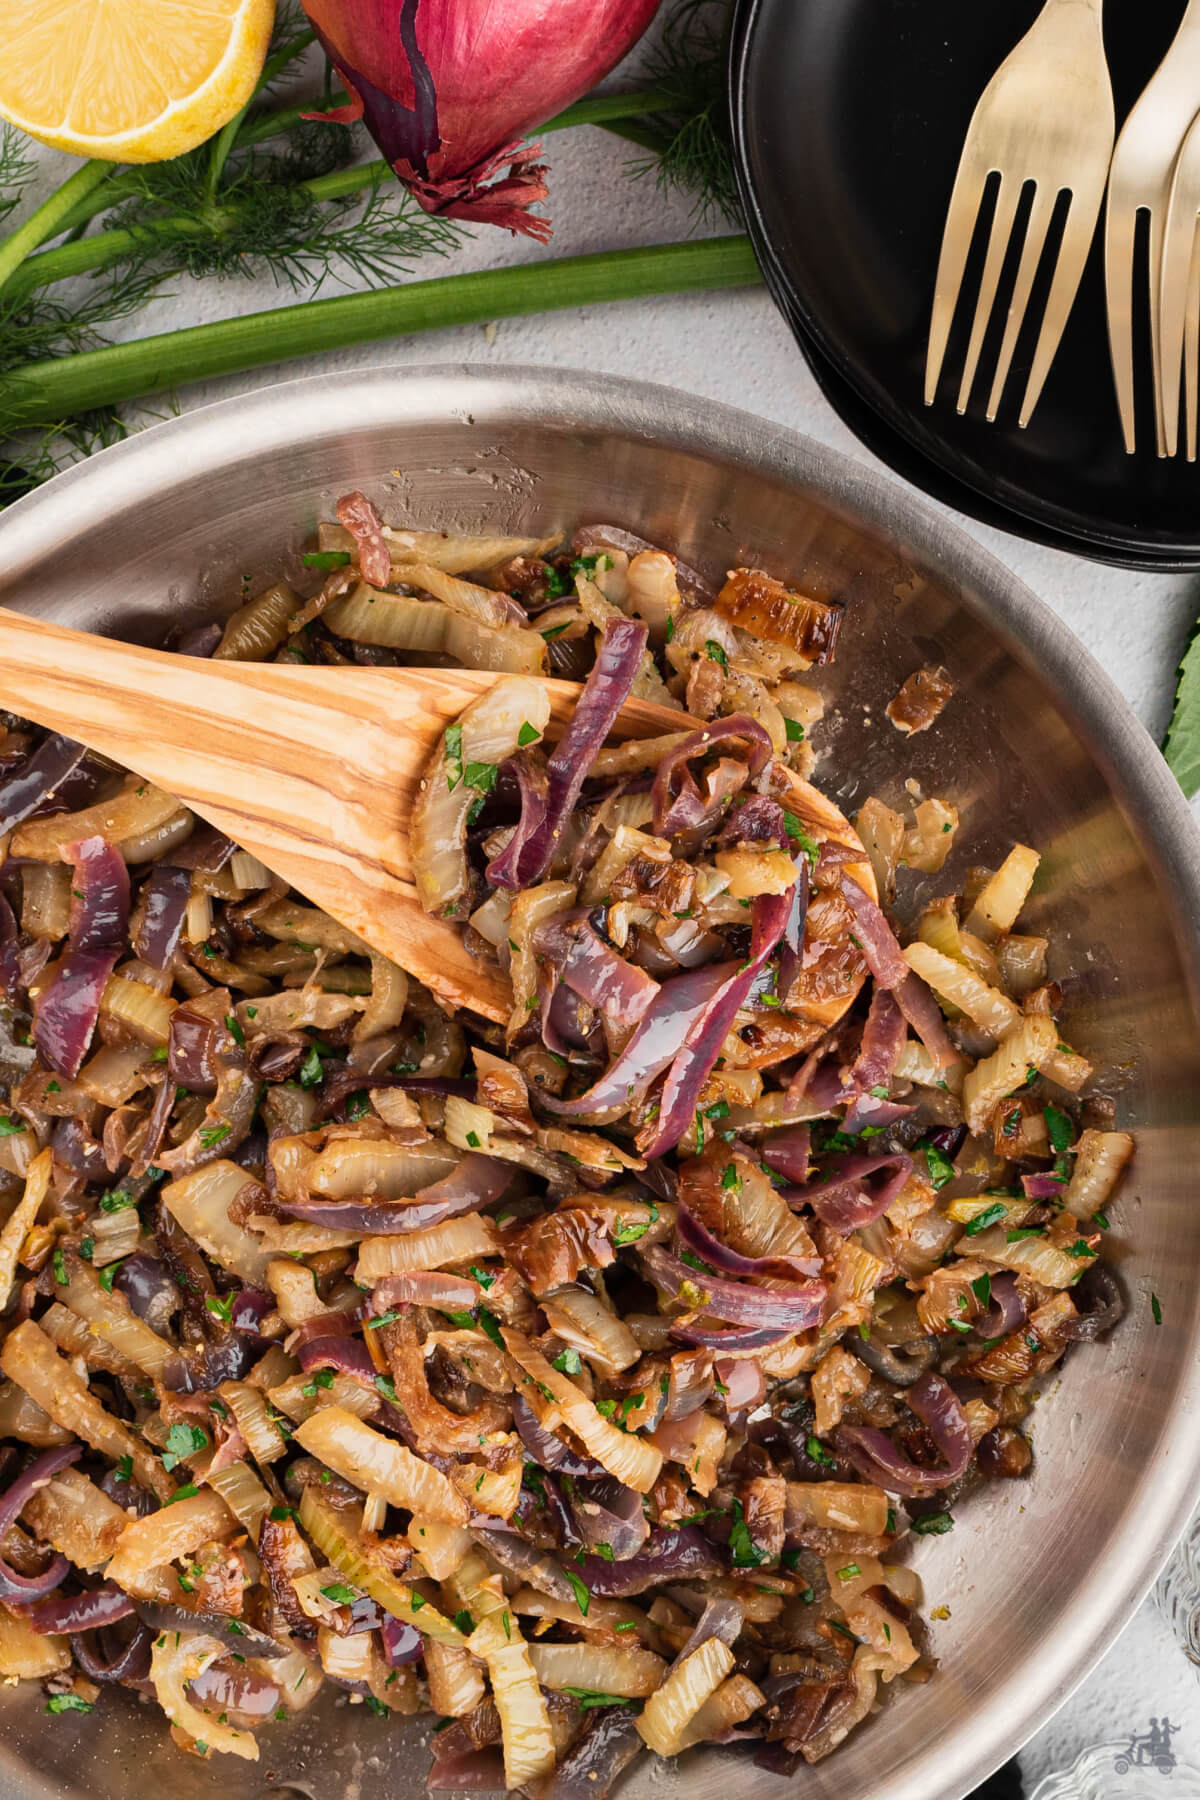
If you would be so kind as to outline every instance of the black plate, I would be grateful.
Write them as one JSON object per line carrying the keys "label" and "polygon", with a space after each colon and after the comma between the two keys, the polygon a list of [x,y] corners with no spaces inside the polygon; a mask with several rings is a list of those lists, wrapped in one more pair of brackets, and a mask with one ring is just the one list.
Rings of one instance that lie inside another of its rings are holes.
{"label": "black plate", "polygon": [[[1125,455],[1107,353],[1100,231],[1056,361],[1030,426],[1021,432],[1015,418],[1040,312],[1036,290],[998,422],[987,425],[982,412],[997,334],[991,333],[967,417],[953,410],[971,307],[960,306],[935,407],[922,404],[929,309],[946,207],[969,119],[985,82],[1040,11],[1040,0],[838,0],[742,0],[737,9],[733,61],[733,127],[750,227],[768,280],[833,406],[871,449],[906,478],[970,515],[1030,538],[1112,562],[1163,569],[1200,568],[1200,467],[1154,455],[1151,419],[1139,409],[1139,454]],[[1106,39],[1120,123],[1155,68],[1179,21],[1182,0],[1113,0],[1106,10]],[[1141,331],[1135,352],[1140,401],[1148,399],[1148,332]]]}

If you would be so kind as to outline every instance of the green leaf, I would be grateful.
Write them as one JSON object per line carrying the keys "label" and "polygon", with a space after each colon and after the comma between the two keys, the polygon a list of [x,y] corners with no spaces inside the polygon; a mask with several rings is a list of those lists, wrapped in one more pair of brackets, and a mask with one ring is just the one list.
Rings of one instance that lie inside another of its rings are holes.
{"label": "green leaf", "polygon": [[245,1037],[244,1030],[233,1013],[228,1013],[225,1018],[225,1024],[231,1035],[239,1046],[245,1046]]}
{"label": "green leaf", "polygon": [[125,1454],[118,1459],[114,1473],[114,1480],[122,1482],[129,1482],[132,1478],[132,1454]]}
{"label": "green leaf", "polygon": [[498,1347],[504,1349],[504,1343],[499,1322],[493,1313],[486,1308],[480,1306],[479,1313],[479,1325]]}
{"label": "green leaf", "polygon": [[991,1275],[986,1272],[982,1275],[970,1282],[970,1286],[980,1306],[985,1309],[990,1305],[991,1291]]}
{"label": "green leaf", "polygon": [[333,1583],[320,1589],[322,1595],[337,1604],[353,1605],[361,1597],[356,1589],[343,1583]]}
{"label": "green leaf", "polygon": [[178,1488],[163,1504],[170,1505],[188,1498],[195,1497],[199,1491],[197,1486],[193,1483],[188,1483]]}
{"label": "green leaf", "polygon": [[542,735],[540,731],[527,721],[523,721],[518,734],[518,747],[525,747],[539,740]]}
{"label": "green leaf", "polygon": [[954,1521],[950,1513],[942,1511],[917,1517],[911,1520],[911,1530],[915,1535],[941,1535],[953,1530]]}
{"label": "green leaf", "polygon": [[398,1320],[402,1314],[397,1310],[392,1310],[383,1314],[374,1316],[366,1320],[365,1324],[367,1329],[377,1330]]}
{"label": "green leaf", "polygon": [[566,1686],[563,1690],[577,1700],[582,1709],[612,1706],[622,1706],[630,1703],[626,1697],[570,1686]]}
{"label": "green leaf", "polygon": [[800,722],[784,715],[784,722],[787,741],[798,742],[803,741],[805,734],[804,726]]}
{"label": "green leaf", "polygon": [[1193,630],[1178,669],[1175,705],[1163,748],[1165,758],[1187,797],[1192,798],[1200,789],[1200,625]]}
{"label": "green leaf", "polygon": [[69,1285],[69,1276],[66,1266],[64,1250],[60,1247],[55,1249],[52,1259],[52,1266],[55,1283],[59,1285]]}
{"label": "green leaf", "polygon": [[231,1135],[232,1127],[226,1123],[218,1126],[201,1129],[199,1135],[201,1144],[205,1149],[215,1148]]}
{"label": "green leaf", "polygon": [[707,640],[705,644],[705,650],[708,658],[718,663],[726,672],[728,668],[727,655],[721,644],[713,640]]}
{"label": "green leaf", "polygon": [[496,784],[498,773],[498,764],[479,761],[466,763],[464,771],[464,778],[467,785],[482,793],[492,792]]}
{"label": "green leaf", "polygon": [[1151,1306],[1153,1319],[1156,1326],[1161,1326],[1163,1320],[1163,1316],[1161,1304],[1156,1294],[1151,1293]]}
{"label": "green leaf", "polygon": [[568,1582],[572,1589],[581,1613],[586,1618],[590,1605],[590,1591],[581,1578],[572,1570],[564,1568],[564,1573]]}
{"label": "green leaf", "polygon": [[196,1454],[209,1446],[208,1434],[203,1428],[180,1423],[170,1427],[167,1434],[164,1452],[161,1459],[165,1470],[170,1471],[187,1457]]}
{"label": "green leaf", "polygon": [[1054,1105],[1047,1105],[1043,1110],[1049,1138],[1052,1147],[1057,1154],[1069,1150],[1075,1139],[1075,1128],[1069,1116]]}
{"label": "green leaf", "polygon": [[828,1451],[815,1434],[810,1434],[805,1445],[807,1455],[814,1461],[823,1466],[830,1467],[836,1467],[836,1458]]}
{"label": "green leaf", "polygon": [[568,1375],[576,1375],[582,1372],[582,1361],[578,1350],[572,1347],[568,1347],[553,1360],[552,1366],[558,1371]]}
{"label": "green leaf", "polygon": [[71,1712],[89,1714],[93,1709],[92,1703],[74,1693],[51,1696],[45,1707],[45,1713],[55,1715]]}
{"label": "green leaf", "polygon": [[25,1122],[9,1116],[0,1116],[0,1139],[26,1132],[27,1127]]}
{"label": "green leaf", "polygon": [[302,560],[303,566],[323,571],[332,571],[347,565],[351,562],[351,553],[344,551],[318,551],[304,554]]}
{"label": "green leaf", "polygon": [[756,1546],[749,1531],[740,1502],[734,1499],[732,1508],[733,1514],[733,1524],[730,1532],[729,1543],[733,1565],[737,1567],[756,1567],[767,1559],[767,1553]]}
{"label": "green leaf", "polygon": [[956,1172],[953,1163],[938,1146],[932,1143],[925,1143],[919,1147],[924,1151],[930,1178],[936,1191],[939,1190],[954,1178]]}
{"label": "green leaf", "polygon": [[783,814],[785,829],[790,840],[797,842],[809,859],[811,865],[815,868],[819,855],[819,847],[817,843],[805,829],[798,818],[786,809]]}
{"label": "green leaf", "polygon": [[318,1051],[314,1045],[309,1051],[308,1055],[298,1071],[298,1078],[302,1088],[309,1089],[319,1084],[322,1078],[322,1061]]}
{"label": "green leaf", "polygon": [[624,1247],[640,1239],[659,1220],[659,1212],[656,1202],[650,1201],[650,1216],[645,1219],[631,1219],[623,1221],[614,1236],[613,1242],[615,1247]]}
{"label": "green leaf", "polygon": [[462,725],[448,727],[445,734],[445,758],[448,790],[453,791],[463,779],[462,752]]}
{"label": "green leaf", "polygon": [[1006,1217],[1006,1208],[998,1202],[986,1208],[967,1223],[964,1228],[964,1235],[972,1237],[979,1234],[990,1226]]}
{"label": "green leaf", "polygon": [[455,1615],[454,1622],[457,1629],[465,1635],[469,1635],[475,1628],[475,1622],[469,1610],[461,1609]]}
{"label": "green leaf", "polygon": [[737,1193],[741,1191],[743,1183],[734,1163],[730,1163],[726,1165],[722,1175],[721,1185],[723,1190],[730,1191]]}

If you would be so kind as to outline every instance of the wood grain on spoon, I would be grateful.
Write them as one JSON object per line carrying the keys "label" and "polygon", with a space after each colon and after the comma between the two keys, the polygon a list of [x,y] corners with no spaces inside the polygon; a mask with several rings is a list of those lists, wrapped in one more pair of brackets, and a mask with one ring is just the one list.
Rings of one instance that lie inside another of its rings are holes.
{"label": "wood grain on spoon", "polygon": [[[512,1009],[507,975],[468,955],[458,927],[425,914],[416,900],[408,847],[409,820],[422,773],[447,725],[503,675],[463,669],[311,667],[193,659],[81,633],[0,608],[0,703],[22,716],[82,742],[170,792],[378,951],[400,964],[445,1001],[503,1022]],[[623,708],[612,736],[622,740],[680,730],[679,712],[635,698]],[[816,789],[797,783],[797,806],[819,834],[857,842],[845,818]],[[569,721],[580,690],[576,683],[548,681],[553,722]]]}

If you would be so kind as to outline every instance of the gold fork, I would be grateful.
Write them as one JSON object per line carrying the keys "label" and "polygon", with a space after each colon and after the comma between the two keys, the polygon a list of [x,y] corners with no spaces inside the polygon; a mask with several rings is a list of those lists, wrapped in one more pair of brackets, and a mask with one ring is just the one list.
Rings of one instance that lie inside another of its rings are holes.
{"label": "gold fork", "polygon": [[968,404],[1022,193],[1032,183],[1032,204],[986,412],[989,422],[996,417],[1059,195],[1070,197],[1055,269],[1019,415],[1020,426],[1028,424],[1055,355],[1082,276],[1102,202],[1114,141],[1114,107],[1101,30],[1102,0],[1048,0],[1037,20],[990,80],[972,116],[948,210],[936,280],[926,364],[925,403],[933,404],[970,249],[989,176],[1000,175],[984,268],[956,404],[961,415]]}

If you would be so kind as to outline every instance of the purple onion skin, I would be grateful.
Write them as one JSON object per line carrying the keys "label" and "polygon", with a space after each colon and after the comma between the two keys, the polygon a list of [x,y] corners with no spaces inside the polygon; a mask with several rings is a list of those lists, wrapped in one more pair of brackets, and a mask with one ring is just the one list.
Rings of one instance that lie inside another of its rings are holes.
{"label": "purple onion skin", "polygon": [[[715,720],[666,753],[658,765],[652,789],[653,825],[656,834],[669,837],[681,831],[708,823],[708,808],[688,767],[690,761],[710,755],[715,745],[727,739],[737,739],[749,748],[748,765],[751,778],[761,772],[773,754],[771,740],[764,727],[747,715],[738,714]],[[680,777],[679,793],[675,791],[675,777]]]}
{"label": "purple onion skin", "polygon": [[157,1258],[143,1252],[138,1252],[126,1259],[117,1270],[113,1285],[125,1298],[134,1312],[144,1321],[152,1323],[151,1314],[157,1311],[161,1314],[168,1312],[167,1301],[171,1302],[170,1312],[179,1306],[179,1292],[164,1264]]}
{"label": "purple onion skin", "polygon": [[645,1545],[636,1556],[621,1562],[587,1556],[580,1572],[591,1594],[608,1598],[630,1597],[664,1581],[704,1579],[725,1572],[715,1550],[695,1526],[684,1525],[673,1532],[659,1527],[652,1530]]}
{"label": "purple onion skin", "polygon": [[923,1468],[906,1457],[882,1431],[868,1427],[839,1427],[834,1438],[835,1446],[865,1478],[904,1498],[913,1498],[945,1488],[964,1474],[971,1458],[971,1439],[961,1404],[947,1382],[935,1374],[926,1374],[908,1391],[907,1404],[926,1427],[946,1461],[942,1469]]}
{"label": "purple onion skin", "polygon": [[0,993],[15,1004],[20,1002],[24,993],[24,984],[21,978],[21,968],[18,954],[19,936],[16,918],[7,898],[0,893]]}
{"label": "purple onion skin", "polygon": [[174,866],[157,865],[141,889],[142,919],[134,944],[138,958],[159,971],[167,968],[181,940],[191,888],[191,872]]}
{"label": "purple onion skin", "polygon": [[125,945],[130,903],[129,874],[122,857],[100,836],[66,846],[65,855],[74,869],[68,948],[51,983],[40,995],[34,1013],[33,1038],[44,1061],[71,1080],[78,1074],[96,1028],[103,990]]}
{"label": "purple onion skin", "polygon": [[[17,1518],[25,1504],[61,1470],[77,1461],[83,1452],[79,1444],[44,1451],[8,1487],[0,1498],[0,1540]],[[59,1586],[71,1569],[65,1556],[56,1553],[43,1572],[34,1576],[21,1575],[0,1555],[0,1600],[19,1603],[42,1601]]]}
{"label": "purple onion skin", "polygon": [[552,1772],[543,1794],[543,1800],[603,1800],[620,1775],[645,1747],[637,1728],[637,1715],[631,1706],[595,1708],[582,1735]]}
{"label": "purple onion skin", "polygon": [[98,1587],[78,1594],[44,1600],[27,1607],[24,1616],[35,1631],[44,1634],[75,1634],[107,1626],[133,1614],[135,1610],[133,1602],[121,1589],[110,1583],[103,1583]]}
{"label": "purple onion skin", "polygon": [[374,1388],[376,1370],[364,1343],[356,1338],[340,1336],[308,1339],[299,1347],[297,1354],[303,1370],[307,1372],[320,1368],[331,1368],[358,1378]]}
{"label": "purple onion skin", "polygon": [[87,1635],[77,1634],[70,1638],[73,1657],[83,1673],[96,1683],[107,1684],[145,1681],[150,1671],[152,1642],[155,1634],[144,1623],[140,1623],[128,1642],[117,1649],[108,1662],[92,1647],[96,1641]]}
{"label": "purple onion skin", "polygon": [[336,1229],[361,1230],[373,1235],[400,1234],[437,1224],[491,1204],[501,1197],[513,1177],[513,1166],[477,1152],[468,1152],[451,1175],[420,1190],[410,1202],[318,1201],[279,1201],[279,1210],[286,1215],[311,1222],[327,1224]]}
{"label": "purple onion skin", "polygon": [[573,1451],[554,1434],[541,1425],[529,1405],[520,1395],[514,1394],[512,1403],[513,1419],[523,1444],[531,1459],[546,1471],[575,1478],[598,1478],[606,1473],[601,1464],[581,1453]]}
{"label": "purple onion skin", "polygon": [[137,1600],[134,1607],[142,1621],[154,1631],[185,1631],[198,1632],[217,1638],[230,1650],[242,1656],[273,1659],[288,1655],[288,1649],[265,1634],[240,1621],[231,1621],[225,1614],[202,1611],[191,1612],[168,1603]]}
{"label": "purple onion skin", "polygon": [[89,755],[84,746],[56,733],[46,738],[14,772],[0,781],[0,838],[4,836],[33,814],[40,805]]}
{"label": "purple onion skin", "polygon": [[821,1322],[828,1291],[825,1282],[813,1279],[784,1288],[768,1288],[755,1284],[723,1280],[698,1272],[657,1245],[641,1252],[642,1260],[654,1279],[677,1298],[686,1285],[698,1290],[703,1297],[693,1303],[706,1317],[739,1325],[785,1330],[793,1334]]}
{"label": "purple onion skin", "polygon": [[995,1274],[990,1279],[990,1305],[974,1322],[974,1328],[979,1337],[988,1339],[1006,1336],[1023,1324],[1027,1315],[1027,1306],[1017,1287],[1016,1278],[1011,1274]]}
{"label": "purple onion skin", "polygon": [[420,1660],[423,1656],[423,1640],[419,1632],[408,1622],[385,1616],[380,1627],[385,1657],[390,1667],[401,1667]]}
{"label": "purple onion skin", "polygon": [[771,1257],[747,1257],[733,1250],[710,1232],[683,1201],[679,1206],[677,1225],[680,1240],[711,1267],[724,1274],[736,1276],[773,1276],[787,1280],[819,1274],[822,1266],[820,1257],[803,1258],[791,1256]]}
{"label": "purple onion skin", "polygon": [[647,1541],[650,1530],[640,1496],[609,1475],[599,1480],[567,1483],[567,1501],[581,1540],[589,1551],[597,1551],[602,1544],[610,1551],[615,1562],[625,1562],[634,1557]]}

